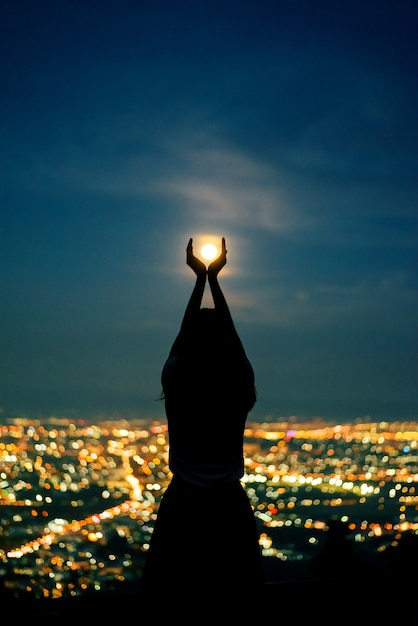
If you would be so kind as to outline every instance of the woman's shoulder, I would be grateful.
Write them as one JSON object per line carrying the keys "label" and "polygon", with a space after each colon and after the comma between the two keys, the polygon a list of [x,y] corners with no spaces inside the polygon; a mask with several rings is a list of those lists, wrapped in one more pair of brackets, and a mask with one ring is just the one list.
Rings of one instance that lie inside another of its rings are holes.
{"label": "woman's shoulder", "polygon": [[175,369],[176,369],[178,365],[180,360],[178,355],[173,355],[168,357],[163,366],[162,371],[162,376],[167,375]]}

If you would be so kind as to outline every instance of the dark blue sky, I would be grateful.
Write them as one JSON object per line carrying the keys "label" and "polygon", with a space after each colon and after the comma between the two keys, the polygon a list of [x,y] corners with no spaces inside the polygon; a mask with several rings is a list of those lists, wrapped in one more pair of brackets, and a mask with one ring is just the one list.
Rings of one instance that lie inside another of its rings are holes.
{"label": "dark blue sky", "polygon": [[187,241],[226,237],[229,262],[220,278],[237,326],[255,370],[259,398],[251,417],[321,416],[339,421],[369,415],[375,419],[418,419],[417,307],[418,5],[415,1],[292,0],[151,2],[147,1],[15,1],[2,4],[0,48],[1,78],[1,309],[0,405],[6,414],[89,414],[164,415],[159,397],[161,368],[181,321],[195,278],[184,262]]}

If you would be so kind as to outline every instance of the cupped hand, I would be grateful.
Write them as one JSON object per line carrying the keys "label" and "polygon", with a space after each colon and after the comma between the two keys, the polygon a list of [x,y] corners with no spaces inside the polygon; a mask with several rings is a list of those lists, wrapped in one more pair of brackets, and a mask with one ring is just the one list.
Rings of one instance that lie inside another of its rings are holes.
{"label": "cupped hand", "polygon": [[222,247],[220,255],[210,264],[207,271],[208,271],[209,278],[212,277],[216,277],[221,270],[226,264],[227,260],[226,257],[227,253],[225,239],[223,236],[222,241]]}
{"label": "cupped hand", "polygon": [[191,237],[187,245],[186,254],[186,261],[187,263],[195,273],[199,277],[203,276],[206,277],[206,267],[204,263],[194,255],[193,250],[193,241]]}

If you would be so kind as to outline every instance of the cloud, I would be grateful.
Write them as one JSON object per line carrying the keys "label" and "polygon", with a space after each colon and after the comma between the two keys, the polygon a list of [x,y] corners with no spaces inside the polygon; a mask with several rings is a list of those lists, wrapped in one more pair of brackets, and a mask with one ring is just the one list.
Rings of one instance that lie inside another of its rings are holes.
{"label": "cloud", "polygon": [[206,222],[218,225],[233,226],[239,230],[252,229],[263,231],[283,232],[297,228],[297,217],[294,211],[294,207],[290,207],[280,183],[280,177],[275,167],[261,162],[228,147],[216,148],[189,149],[183,156],[181,166],[175,176],[164,183],[165,193],[176,195],[185,206],[190,215],[196,216]]}

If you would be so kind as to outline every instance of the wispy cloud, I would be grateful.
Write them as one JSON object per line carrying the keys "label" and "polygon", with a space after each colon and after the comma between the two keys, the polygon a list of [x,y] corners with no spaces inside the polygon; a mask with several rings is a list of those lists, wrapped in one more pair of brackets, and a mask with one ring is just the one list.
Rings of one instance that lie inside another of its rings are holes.
{"label": "wispy cloud", "polygon": [[282,231],[292,228],[295,222],[277,180],[277,174],[272,167],[255,161],[249,157],[226,149],[191,151],[184,160],[184,167],[175,180],[169,181],[166,185],[167,192],[177,195],[185,205],[188,212],[215,224],[237,225],[241,228],[253,228],[264,230]]}

